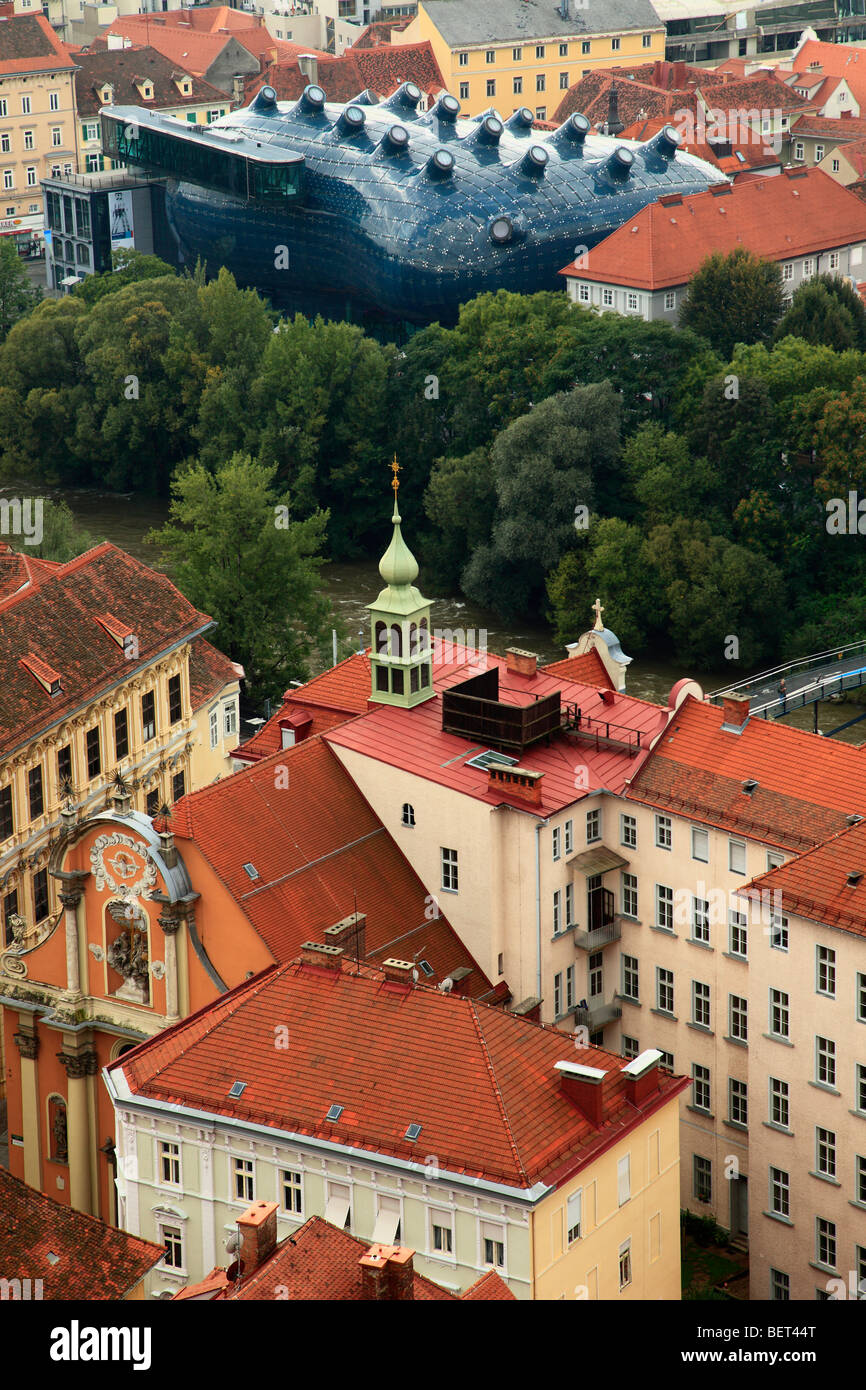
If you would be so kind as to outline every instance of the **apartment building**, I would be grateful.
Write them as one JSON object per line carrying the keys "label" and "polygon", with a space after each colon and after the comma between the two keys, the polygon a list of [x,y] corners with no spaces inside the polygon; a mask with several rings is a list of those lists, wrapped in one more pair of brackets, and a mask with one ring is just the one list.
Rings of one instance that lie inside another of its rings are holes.
{"label": "apartment building", "polygon": [[341,949],[307,942],[299,960],[248,979],[203,1012],[120,1058],[102,1073],[115,1108],[122,1225],[165,1244],[166,1256],[148,1285],[157,1298],[208,1276],[251,1202],[278,1203],[279,1233],[288,1237],[314,1215],[376,1244],[411,1247],[417,1272],[458,1293],[493,1268],[520,1299],[676,1300],[679,1296],[678,1096],[686,1081],[659,1071],[657,1050],[629,1062],[505,1011],[413,981],[411,960],[387,959],[380,970],[341,959]]}
{"label": "apartment building", "polygon": [[506,116],[521,108],[529,108],[540,121],[552,116],[564,93],[584,74],[593,69],[664,58],[664,28],[649,0],[625,0],[613,11],[599,0],[590,0],[577,6],[572,0],[562,0],[558,6],[537,0],[504,0],[492,5],[489,0],[419,0],[417,16],[404,28],[391,34],[393,46],[429,40],[450,92],[460,99],[465,116],[474,116],[494,107]]}
{"label": "apartment building", "polygon": [[41,233],[43,225],[40,180],[54,172],[71,174],[77,166],[78,152],[74,89],[75,62],[41,12],[5,18],[0,29],[0,227]]}

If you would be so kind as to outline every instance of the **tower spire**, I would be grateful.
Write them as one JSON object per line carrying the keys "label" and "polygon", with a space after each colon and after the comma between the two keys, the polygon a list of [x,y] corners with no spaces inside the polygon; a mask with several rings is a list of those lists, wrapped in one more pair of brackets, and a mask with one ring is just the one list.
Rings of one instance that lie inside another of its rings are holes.
{"label": "tower spire", "polygon": [[371,657],[372,699],[376,702],[409,708],[433,696],[429,611],[431,606],[414,585],[420,569],[415,558],[402,536],[398,499],[400,465],[395,454],[389,467],[392,473],[391,487],[394,494],[391,541],[379,564],[379,571],[385,586],[374,603],[368,606],[371,613],[373,636]]}

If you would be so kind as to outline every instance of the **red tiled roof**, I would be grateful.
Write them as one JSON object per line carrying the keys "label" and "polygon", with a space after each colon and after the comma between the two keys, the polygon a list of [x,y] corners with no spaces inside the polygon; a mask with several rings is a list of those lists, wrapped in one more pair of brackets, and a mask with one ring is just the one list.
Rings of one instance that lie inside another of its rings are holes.
{"label": "red tiled roof", "polygon": [[[813,921],[846,930],[860,936],[866,936],[866,821],[842,831],[798,857],[754,879],[740,891],[744,897],[755,895],[759,902],[764,892],[781,893],[781,910],[799,915]],[[849,875],[861,875],[855,882],[849,884]]]}
{"label": "red tiled roof", "polygon": [[[764,145],[763,139],[729,141],[732,151],[730,155],[719,155],[718,148],[708,141],[690,140],[682,139],[680,149],[706,161],[733,177],[740,177],[747,169],[780,167],[781,159],[770,147]],[[657,133],[667,122],[663,118],[655,117],[634,123],[622,132],[622,139],[645,141]]]}
{"label": "red tiled roof", "polygon": [[[866,104],[866,50],[861,46],[822,42],[817,40],[807,40],[792,59],[797,71],[792,75],[795,82],[800,75],[812,77],[831,76],[845,79],[857,103],[862,107]],[[811,67],[813,63],[821,65],[818,69]]]}
{"label": "red tiled roof", "polygon": [[31,1290],[31,1297],[47,1300],[121,1301],[163,1256],[165,1248],[118,1229],[84,1213],[61,1204],[32,1188],[0,1165],[0,1278],[43,1281],[41,1295]]}
{"label": "red tiled roof", "polygon": [[[528,1189],[538,1182],[557,1187],[684,1089],[688,1081],[658,1073],[659,1088],[638,1105],[629,1100],[623,1058],[591,1047],[575,1047],[574,1037],[478,1002],[422,985],[413,987],[386,980],[381,973],[349,962],[332,968],[295,962],[261,972],[186,1020],[149,1039],[111,1066],[122,1072],[133,1094],[295,1134],[319,1137],[372,1154],[386,1154],[417,1164],[433,1153],[439,1169]],[[565,1093],[555,1064],[560,1060],[603,1069],[604,1124],[595,1126]],[[291,1050],[273,1047],[274,1019],[288,1027]],[[248,1083],[240,1100],[228,1099],[230,1086],[238,1078]],[[404,1137],[410,1123],[422,1126],[416,1143]],[[335,1102],[344,1108],[336,1122],[324,1118]]]}
{"label": "red tiled roof", "polygon": [[[466,991],[475,997],[487,994],[493,987],[444,917],[433,918],[426,889],[337,758],[320,737],[315,736],[182,798],[174,808],[172,828],[182,851],[182,840],[193,840],[278,961],[292,960],[305,940],[323,941],[323,931],[356,911],[366,914],[366,951],[369,956],[425,957],[435,973],[429,978],[436,984],[458,966],[467,966]],[[250,862],[259,876],[252,880],[242,866]]]}
{"label": "red tiled roof", "polygon": [[580,270],[573,263],[559,272],[566,276],[651,290],[684,284],[695,274],[704,260],[716,251],[726,254],[741,246],[766,259],[786,260],[861,241],[866,237],[866,216],[861,201],[820,169],[785,171],[779,176],[736,182],[727,193],[725,186],[672,201],[671,197],[648,205],[582,257]]}
{"label": "red tiled roof", "polygon": [[614,689],[608,672],[597,649],[593,648],[583,655],[574,655],[546,665],[543,669],[547,675],[561,676],[571,681],[603,688]]}
{"label": "red tiled roof", "polygon": [[[0,603],[0,753],[25,742],[42,729],[53,725],[153,660],[157,654],[179,640],[214,625],[211,618],[195,609],[166,577],[106,541],[69,562],[48,569],[42,562],[28,561],[32,582],[8,594],[9,588],[20,579],[22,571],[15,557],[0,552],[0,591],[8,595]],[[96,618],[108,612],[132,629],[138,640],[138,657],[131,661]],[[32,654],[59,673],[63,691],[51,697],[20,664],[21,658]],[[6,582],[7,565],[14,578]]]}
{"label": "red tiled roof", "polygon": [[282,724],[287,719],[297,727],[311,720],[305,736],[323,732],[353,716],[366,711],[371,687],[369,650],[355,653],[301,686],[285,691],[280,709],[258,730],[254,736],[236,750],[234,756],[243,761],[253,762],[282,748]]}
{"label": "red tiled roof", "polygon": [[[212,33],[157,22],[166,16],[132,16],[117,18],[105,32],[131,38],[136,43],[149,46],[186,71],[201,76],[207,72],[228,44],[233,40],[247,50],[251,58],[260,62],[278,58],[281,47],[280,41],[261,37],[258,31],[253,28]],[[194,11],[184,9],[173,13],[185,15]],[[95,41],[91,46],[91,52],[98,46]]]}
{"label": "red tiled roof", "polygon": [[791,136],[828,136],[833,143],[855,140],[866,135],[866,117],[846,117],[840,118],[822,117],[806,112],[791,124]]}
{"label": "red tiled roof", "polygon": [[[79,56],[80,69],[75,76],[76,101],[79,115],[97,115],[103,104],[100,93],[104,85],[109,83],[114,87],[113,105],[140,105],[157,109],[210,102],[226,103],[226,94],[194,74],[186,73],[154,47],[134,46],[129,48],[96,50]],[[136,85],[144,77],[153,84],[154,98],[145,101]],[[190,94],[184,95],[176,84],[175,78],[189,77],[191,89]]]}
{"label": "red tiled roof", "polygon": [[0,26],[0,74],[6,77],[16,74],[43,72],[67,72],[75,68],[75,62],[46,19],[42,14],[32,15],[19,15],[4,19]]}
{"label": "red tiled roof", "polygon": [[[339,58],[331,56],[318,57],[318,81],[330,102],[345,102],[368,88],[381,97],[388,97],[405,81],[410,80],[416,83],[425,94],[434,95],[443,89],[445,83],[430,42],[423,42],[397,46],[383,45],[371,48],[350,48]],[[269,67],[262,77],[252,79],[247,88],[247,97],[251,97],[265,84],[273,86],[279,100],[294,100],[300,96],[309,80],[301,71],[296,60],[278,61]]]}
{"label": "red tiled roof", "polygon": [[[697,701],[691,696],[687,698],[629,787],[631,798],[789,850],[803,852],[845,827],[847,814],[866,813],[866,782],[864,778],[864,754],[856,747],[753,716],[739,735],[722,729],[723,707]],[[757,780],[758,786],[750,795],[743,791],[744,781]]]}
{"label": "red tiled roof", "polygon": [[[564,733],[527,749],[519,765],[544,773],[540,806],[531,808],[543,817],[603,787],[618,792],[635,773],[652,739],[662,730],[669,716],[666,709],[618,692],[610,704],[606,704],[598,687],[566,679],[543,668],[532,678],[508,672],[505,659],[487,653],[486,666],[499,668],[499,701],[514,705],[529,705],[542,696],[560,692],[562,704],[576,704],[585,716],[641,734],[641,751],[636,755]],[[336,727],[322,736],[334,746],[344,747],[494,805],[508,804],[506,789],[489,791],[487,771],[466,766],[469,760],[488,746],[442,730],[442,692],[479,673],[478,653],[434,639],[433,672],[435,696],[411,710],[374,704],[366,714]],[[589,786],[578,790],[575,785],[577,767],[586,767]]]}
{"label": "red tiled roof", "polygon": [[28,587],[35,588],[60,568],[59,563],[37,559],[15,551],[5,542],[0,542],[0,602]]}
{"label": "red tiled roof", "polygon": [[366,26],[351,47],[355,50],[374,47],[390,43],[390,37],[393,32],[399,32],[406,28],[412,20],[412,16],[405,15],[389,19],[374,22]]}
{"label": "red tiled roof", "polygon": [[243,669],[203,638],[198,638],[191,645],[189,661],[190,696],[193,710],[197,710],[209,700],[222,691],[228,685],[239,680]]}
{"label": "red tiled roof", "polygon": [[463,1301],[496,1301],[509,1300],[514,1297],[507,1285],[495,1269],[490,1269],[471,1285],[461,1296]]}
{"label": "red tiled roof", "polygon": [[854,169],[858,177],[863,177],[866,172],[866,136],[845,144],[839,155],[849,162]]}

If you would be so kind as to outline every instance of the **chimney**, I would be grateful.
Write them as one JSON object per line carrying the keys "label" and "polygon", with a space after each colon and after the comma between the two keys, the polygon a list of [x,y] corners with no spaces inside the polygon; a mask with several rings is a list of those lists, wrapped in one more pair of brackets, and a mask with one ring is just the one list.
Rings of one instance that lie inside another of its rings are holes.
{"label": "chimney", "polygon": [[412,985],[413,981],[414,962],[390,957],[382,963],[382,969],[388,981]]}
{"label": "chimney", "polygon": [[304,942],[301,947],[301,962],[308,965],[314,965],[330,969],[337,970],[341,969],[342,948],[337,946],[311,942]]}
{"label": "chimney", "polygon": [[239,1258],[243,1266],[243,1277],[248,1278],[275,1250],[277,1242],[277,1220],[278,1204],[274,1202],[257,1201],[252,1204],[237,1221],[241,1242]]}
{"label": "chimney", "polygon": [[511,798],[522,800],[531,805],[538,807],[541,803],[541,790],[544,773],[516,766],[491,764],[488,768],[488,792],[495,792],[506,795]]}
{"label": "chimney", "polygon": [[355,912],[335,924],[325,929],[324,934],[329,944],[341,947],[346,958],[363,959],[366,953],[365,944],[366,914]]}
{"label": "chimney", "polygon": [[306,79],[307,83],[318,85],[318,63],[317,56],[312,54],[299,54],[297,58],[298,65],[302,74]]}
{"label": "chimney", "polygon": [[463,983],[472,973],[472,968],[468,966],[460,966],[448,972],[448,977],[452,982],[452,986],[449,992],[455,995],[462,995],[464,988]]}
{"label": "chimney", "polygon": [[635,1106],[641,1106],[647,1098],[659,1090],[660,1082],[658,1063],[663,1054],[657,1049],[651,1048],[644,1051],[622,1068],[622,1073],[628,1078],[626,1093],[628,1101]]}
{"label": "chimney", "polygon": [[538,658],[536,654],[512,647],[506,650],[507,671],[511,673],[534,678],[537,674],[537,666]]}
{"label": "chimney", "polygon": [[414,1252],[411,1248],[376,1245],[372,1245],[366,1254],[359,1259],[361,1275],[361,1300],[366,1301],[392,1300],[397,1301],[410,1301],[414,1299]]}
{"label": "chimney", "polygon": [[615,83],[613,80],[609,89],[608,102],[608,115],[603,132],[609,136],[615,136],[621,134],[625,127],[619,116],[618,109],[618,96]]}
{"label": "chimney", "polygon": [[604,1110],[603,1081],[607,1071],[566,1061],[560,1061],[555,1064],[555,1068],[559,1071],[562,1091],[583,1113],[594,1126],[600,1128],[604,1123],[605,1115]]}
{"label": "chimney", "polygon": [[723,717],[722,728],[730,731],[741,732],[749,719],[749,701],[748,697],[736,693],[732,695],[723,697]]}
{"label": "chimney", "polygon": [[677,90],[685,88],[686,84],[686,63],[679,61],[672,64],[670,80],[670,89]]}
{"label": "chimney", "polygon": [[231,78],[232,86],[232,100],[239,106],[243,105],[244,99],[244,77],[240,74],[236,74]]}
{"label": "chimney", "polygon": [[511,1011],[518,1016],[534,1022],[540,1022],[540,1016],[541,1000],[533,995],[525,999]]}

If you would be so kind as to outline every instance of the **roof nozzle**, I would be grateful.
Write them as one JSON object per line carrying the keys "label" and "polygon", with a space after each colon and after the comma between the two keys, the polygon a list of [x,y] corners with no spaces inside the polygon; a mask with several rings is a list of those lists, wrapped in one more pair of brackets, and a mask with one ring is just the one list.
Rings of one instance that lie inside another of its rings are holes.
{"label": "roof nozzle", "polygon": [[586,138],[590,130],[590,123],[587,117],[581,113],[572,113],[557,129],[549,138],[549,143],[553,144],[561,152],[565,153],[569,152],[580,153]]}
{"label": "roof nozzle", "polygon": [[403,125],[395,124],[387,130],[380,143],[380,147],[386,154],[402,154],[407,152],[409,147],[409,133]]}
{"label": "roof nozzle", "polygon": [[350,135],[358,133],[364,129],[366,119],[364,111],[359,104],[352,103],[344,108],[336,123],[336,128],[341,134]]}
{"label": "roof nozzle", "polygon": [[670,159],[674,157],[682,142],[679,133],[673,125],[665,125],[648,141],[644,143],[640,152],[645,157],[655,153],[665,159]]}
{"label": "roof nozzle", "polygon": [[549,158],[548,151],[541,145],[533,144],[527,150],[517,167],[525,174],[535,178],[543,177]]}
{"label": "roof nozzle", "polygon": [[271,86],[265,85],[258,92],[250,105],[250,109],[258,113],[273,114],[277,112],[277,99],[275,89]]}
{"label": "roof nozzle", "polygon": [[502,121],[496,116],[488,115],[479,123],[477,138],[480,143],[497,146],[504,130]]}
{"label": "roof nozzle", "polygon": [[350,104],[355,105],[370,106],[379,104],[379,98],[371,89],[367,88],[357,96],[353,98]]}
{"label": "roof nozzle", "polygon": [[387,100],[382,103],[383,109],[407,112],[414,112],[420,102],[422,94],[420,89],[414,82],[408,81],[402,84],[397,89]]}
{"label": "roof nozzle", "polygon": [[612,177],[619,179],[625,179],[630,173],[634,163],[634,153],[625,146],[620,146],[615,149],[606,162],[606,167]]}
{"label": "roof nozzle", "polygon": [[295,107],[296,112],[319,115],[323,113],[325,102],[325,94],[323,89],[316,84],[309,84],[304,90]]}
{"label": "roof nozzle", "polygon": [[426,166],[426,170],[430,178],[438,180],[444,180],[450,178],[453,174],[455,166],[454,156],[446,149],[437,149],[430,157]]}
{"label": "roof nozzle", "polygon": [[530,108],[523,107],[518,109],[506,120],[505,125],[511,132],[519,134],[530,131],[534,119]]}
{"label": "roof nozzle", "polygon": [[460,102],[451,94],[445,93],[438,98],[434,105],[431,114],[441,121],[451,123],[455,122],[460,112]]}

